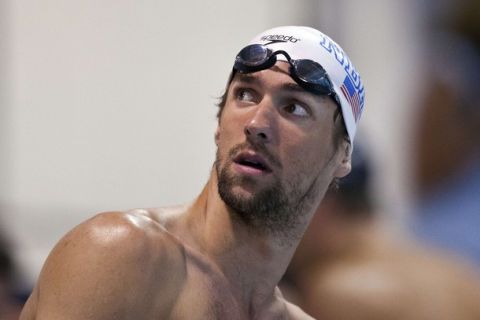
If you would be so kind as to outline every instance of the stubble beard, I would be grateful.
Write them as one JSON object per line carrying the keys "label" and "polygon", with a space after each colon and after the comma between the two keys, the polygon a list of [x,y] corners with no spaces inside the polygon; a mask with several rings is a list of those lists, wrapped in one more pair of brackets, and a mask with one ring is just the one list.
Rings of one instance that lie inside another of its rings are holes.
{"label": "stubble beard", "polygon": [[[222,161],[218,149],[215,164],[218,180],[218,191],[221,198],[232,210],[234,215],[253,231],[259,233],[272,235],[283,244],[288,244],[294,241],[299,241],[303,234],[303,230],[299,230],[298,226],[304,224],[305,215],[311,210],[318,195],[318,187],[315,180],[306,190],[300,186],[300,179],[296,179],[283,186],[278,177],[273,176],[273,182],[250,196],[243,196],[233,191],[236,186],[254,186],[257,182],[253,177],[235,175],[230,169],[233,163],[232,159],[238,152],[246,147],[254,149],[250,144],[245,143],[236,146],[230,150],[226,161]],[[223,168],[220,166],[224,162]]]}

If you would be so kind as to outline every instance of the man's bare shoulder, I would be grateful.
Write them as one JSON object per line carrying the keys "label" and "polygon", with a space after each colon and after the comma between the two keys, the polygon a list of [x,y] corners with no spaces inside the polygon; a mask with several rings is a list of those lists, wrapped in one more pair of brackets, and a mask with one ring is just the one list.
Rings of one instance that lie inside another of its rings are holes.
{"label": "man's bare shoulder", "polygon": [[167,229],[170,229],[170,226],[177,223],[189,208],[188,203],[183,205],[169,206],[151,208],[143,209],[136,209],[132,211],[136,213],[146,215]]}
{"label": "man's bare shoulder", "polygon": [[[153,219],[146,210],[134,210],[127,212],[111,212],[99,214],[76,227],[60,240],[47,259],[34,292],[25,309],[36,315],[36,319],[101,319],[110,318],[121,319],[138,318],[138,310],[146,317],[168,313],[168,309],[174,302],[185,279],[186,271],[185,256],[182,244],[159,223]],[[25,314],[23,319],[35,318]],[[29,308],[29,304],[36,308]]]}

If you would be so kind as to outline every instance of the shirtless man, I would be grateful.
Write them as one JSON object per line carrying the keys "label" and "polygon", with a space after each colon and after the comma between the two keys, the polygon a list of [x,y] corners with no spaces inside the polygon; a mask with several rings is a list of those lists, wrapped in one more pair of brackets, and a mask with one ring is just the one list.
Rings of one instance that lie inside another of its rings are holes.
{"label": "shirtless man", "polygon": [[351,146],[364,99],[364,91],[359,77],[343,50],[329,38],[316,30],[304,27],[279,27],[260,34],[237,55],[225,95],[220,103],[218,127],[215,136],[217,155],[209,180],[198,198],[188,205],[174,208],[148,209],[102,213],[74,228],[55,247],[45,263],[37,284],[22,313],[21,319],[53,320],[66,319],[313,319],[297,307],[285,301],[277,286],[311,218],[332,181],[348,174],[350,170]]}

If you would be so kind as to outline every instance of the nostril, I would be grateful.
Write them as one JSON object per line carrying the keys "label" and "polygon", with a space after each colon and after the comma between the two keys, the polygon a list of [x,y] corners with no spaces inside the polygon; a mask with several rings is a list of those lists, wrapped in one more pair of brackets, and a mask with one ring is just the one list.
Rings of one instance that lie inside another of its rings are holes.
{"label": "nostril", "polygon": [[269,141],[270,138],[269,129],[261,127],[262,128],[249,125],[246,125],[244,129],[244,134],[251,139],[255,139],[260,140],[264,142]]}

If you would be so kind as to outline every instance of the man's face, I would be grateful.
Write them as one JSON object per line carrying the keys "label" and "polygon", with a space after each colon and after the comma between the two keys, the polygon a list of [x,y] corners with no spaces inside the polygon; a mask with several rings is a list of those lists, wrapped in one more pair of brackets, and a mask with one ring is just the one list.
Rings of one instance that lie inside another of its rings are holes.
{"label": "man's face", "polygon": [[249,74],[236,74],[229,88],[225,106],[220,119],[216,139],[218,149],[216,164],[220,196],[246,223],[275,232],[291,229],[301,221],[301,215],[314,210],[320,201],[324,192],[334,177],[344,175],[349,172],[341,169],[345,151],[343,147],[335,148],[333,139],[336,104],[328,97],[315,95],[304,90],[289,76],[287,62],[278,62],[273,68]]}

